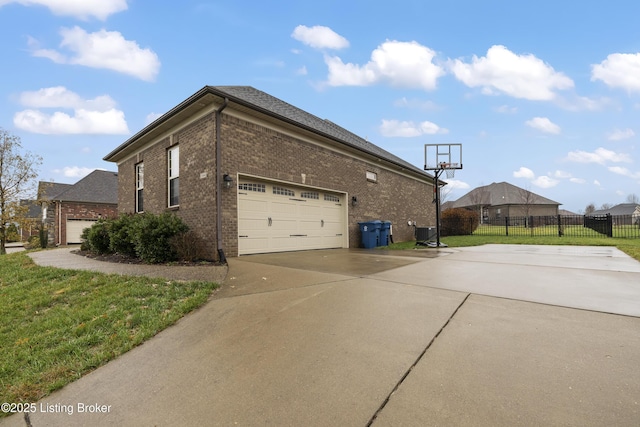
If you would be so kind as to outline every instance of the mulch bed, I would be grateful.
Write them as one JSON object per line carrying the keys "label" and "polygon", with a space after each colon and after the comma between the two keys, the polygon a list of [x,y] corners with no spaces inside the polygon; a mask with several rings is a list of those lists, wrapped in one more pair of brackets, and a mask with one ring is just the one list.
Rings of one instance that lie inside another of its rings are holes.
{"label": "mulch bed", "polygon": [[[72,253],[100,261],[115,263],[130,264],[142,264],[151,265],[138,258],[129,257],[119,254],[108,254],[104,255],[98,254],[89,251],[75,250],[70,252]],[[202,261],[174,261],[166,263],[156,264],[157,265],[184,266],[218,266],[223,264],[215,261],[200,260]]]}

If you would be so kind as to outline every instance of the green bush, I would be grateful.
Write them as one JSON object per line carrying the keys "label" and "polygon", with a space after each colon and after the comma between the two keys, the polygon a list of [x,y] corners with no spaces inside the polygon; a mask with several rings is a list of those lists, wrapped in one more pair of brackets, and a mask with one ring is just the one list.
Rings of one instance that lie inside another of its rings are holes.
{"label": "green bush", "polygon": [[188,231],[188,227],[180,218],[171,213],[164,213],[160,215],[156,215],[144,213],[139,215],[140,219],[136,221],[132,225],[132,238],[137,256],[146,262],[153,263],[160,263],[175,260],[177,257],[176,249],[171,245],[171,238],[177,234]]}
{"label": "green bush", "polygon": [[141,215],[131,214],[124,214],[112,220],[111,221],[110,233],[109,236],[110,240],[109,245],[110,251],[116,253],[131,257],[135,257],[137,256],[134,238],[135,225],[142,217]]}
{"label": "green bush", "polygon": [[116,253],[127,256],[139,258],[147,263],[161,263],[175,260],[178,255],[173,238],[177,235],[188,231],[188,226],[177,216],[171,213],[165,213],[158,215],[145,213],[141,214],[125,214],[113,219],[102,219],[98,221],[91,227],[83,231],[82,236],[83,242],[81,249],[90,251],[100,254],[107,254]]}
{"label": "green bush", "polygon": [[110,220],[100,219],[90,227],[83,230],[81,237],[86,244],[85,249],[88,244],[89,250],[99,254],[107,254],[112,252],[109,247],[110,239],[109,231],[110,229]]}
{"label": "green bush", "polygon": [[449,236],[472,235],[479,225],[478,213],[464,208],[455,208],[453,209],[449,209],[443,212],[441,220],[441,236]]}

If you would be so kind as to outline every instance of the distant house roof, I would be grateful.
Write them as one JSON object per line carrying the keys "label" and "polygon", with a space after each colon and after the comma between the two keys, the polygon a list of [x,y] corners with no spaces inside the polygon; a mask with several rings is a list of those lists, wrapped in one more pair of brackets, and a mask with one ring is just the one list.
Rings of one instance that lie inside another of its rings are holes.
{"label": "distant house roof", "polygon": [[328,120],[322,119],[266,93],[249,86],[205,86],[205,87],[146,127],[103,158],[107,161],[116,162],[134,152],[138,146],[161,134],[163,126],[170,127],[179,122],[185,114],[189,115],[208,107],[214,103],[219,103],[225,99],[235,104],[239,108],[258,112],[327,138],[354,149],[388,161],[427,178],[433,178],[430,174]]}
{"label": "distant house roof", "polygon": [[[540,205],[554,205],[559,206],[559,203],[539,195],[506,182],[500,182],[476,188],[463,196],[459,199],[453,202],[453,208],[464,207],[468,207],[481,205],[488,206],[521,205],[525,204]],[[528,194],[530,194],[530,199],[527,200]]]}
{"label": "distant house roof", "polygon": [[41,182],[39,186],[40,198],[44,199],[69,202],[99,203],[108,204],[118,204],[118,188],[117,173],[111,171],[95,170],[75,184],[60,184],[48,182]]}
{"label": "distant house roof", "polygon": [[559,215],[564,216],[575,216],[580,215],[565,209],[559,209],[558,212]]}
{"label": "distant house roof", "polygon": [[29,200],[24,199],[20,200],[20,206],[27,206],[28,210],[26,214],[26,218],[37,218],[41,217],[42,213],[41,212],[41,205],[35,200]]}
{"label": "distant house roof", "polygon": [[622,203],[624,204],[619,204],[608,209],[604,209],[595,211],[589,215],[604,215],[608,214],[613,215],[632,215],[640,205],[635,203]]}

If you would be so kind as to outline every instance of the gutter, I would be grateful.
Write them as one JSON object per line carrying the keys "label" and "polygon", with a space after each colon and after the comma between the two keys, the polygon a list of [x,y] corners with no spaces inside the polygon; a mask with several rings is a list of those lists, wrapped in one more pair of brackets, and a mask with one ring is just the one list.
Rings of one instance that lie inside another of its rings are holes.
{"label": "gutter", "polygon": [[222,196],[223,176],[221,165],[222,160],[221,145],[221,112],[227,107],[229,100],[225,96],[223,104],[215,111],[215,124],[216,128],[215,135],[216,175],[216,230],[217,250],[220,263],[227,263],[223,248],[222,239]]}

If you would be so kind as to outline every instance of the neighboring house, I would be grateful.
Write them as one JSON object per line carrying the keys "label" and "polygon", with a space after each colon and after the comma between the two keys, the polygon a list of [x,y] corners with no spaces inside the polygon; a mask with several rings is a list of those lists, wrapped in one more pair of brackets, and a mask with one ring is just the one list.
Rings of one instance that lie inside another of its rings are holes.
{"label": "neighboring house", "polygon": [[508,217],[537,216],[545,216],[558,215],[560,203],[554,201],[506,182],[500,182],[476,188],[452,203],[451,207],[456,208],[467,208],[478,212],[482,211],[483,215],[482,220],[496,220]]}
{"label": "neighboring house", "polygon": [[623,225],[638,224],[638,220],[640,217],[640,204],[632,203],[622,203],[624,204],[619,204],[607,209],[596,210],[588,215],[591,216],[611,215],[615,225]]}
{"label": "neighboring house", "polygon": [[329,121],[321,119],[268,94],[248,86],[206,86],[122,144],[104,158],[119,165],[119,212],[174,212],[182,218],[204,243],[210,257],[224,260],[227,256],[310,249],[360,247],[361,237],[358,222],[373,220],[391,220],[395,242],[414,239],[414,230],[409,221],[425,226],[435,225],[435,210],[432,203],[433,177],[422,170]]}
{"label": "neighboring house", "polygon": [[80,235],[85,228],[89,227],[100,218],[113,217],[117,216],[117,197],[118,182],[117,173],[109,171],[95,170],[75,184],[63,184],[48,182],[39,182],[38,199],[42,201],[40,218],[47,228],[49,235],[49,243],[53,245],[64,245],[81,243]]}
{"label": "neighboring house", "polygon": [[27,207],[27,211],[24,216],[24,220],[20,223],[20,235],[21,241],[26,242],[32,236],[38,235],[38,231],[42,223],[42,208],[39,202],[35,200],[22,199],[20,202],[20,207]]}

